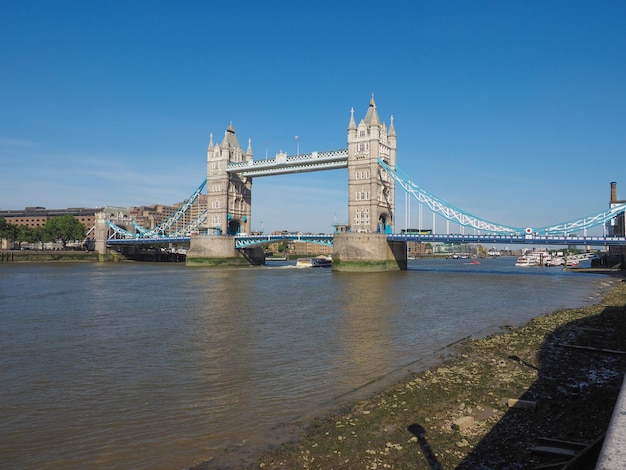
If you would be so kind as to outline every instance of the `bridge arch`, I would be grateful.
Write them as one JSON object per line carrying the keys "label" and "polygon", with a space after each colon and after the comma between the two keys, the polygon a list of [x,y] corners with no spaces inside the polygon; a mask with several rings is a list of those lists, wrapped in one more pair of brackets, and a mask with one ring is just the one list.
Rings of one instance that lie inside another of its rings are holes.
{"label": "bridge arch", "polygon": [[228,219],[227,230],[227,235],[237,235],[241,233],[242,233],[242,221],[238,219],[230,219],[229,221]]}
{"label": "bridge arch", "polygon": [[390,223],[391,218],[389,214],[388,214],[384,212],[380,214],[378,218],[378,222],[376,232],[383,233],[391,233],[392,227]]}

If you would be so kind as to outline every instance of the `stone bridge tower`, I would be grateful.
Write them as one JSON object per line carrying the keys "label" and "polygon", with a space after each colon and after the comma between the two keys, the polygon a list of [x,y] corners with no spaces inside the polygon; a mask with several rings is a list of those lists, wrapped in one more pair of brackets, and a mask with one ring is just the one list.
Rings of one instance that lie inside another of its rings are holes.
{"label": "stone bridge tower", "polygon": [[348,129],[348,165],[349,183],[348,210],[350,230],[357,233],[392,233],[395,213],[395,183],[377,163],[378,156],[394,169],[396,164],[396,135],[392,117],[388,129],[385,124],[380,122],[373,94],[365,117],[357,125],[354,118],[354,109],[352,109]]}
{"label": "stone bridge tower", "polygon": [[221,144],[214,144],[212,133],[207,151],[207,225],[217,235],[236,235],[242,233],[250,233],[251,223],[251,202],[252,178],[226,172],[226,168],[229,162],[251,161],[253,157],[250,140],[248,144],[248,148],[245,153],[240,146],[231,123],[226,131]]}

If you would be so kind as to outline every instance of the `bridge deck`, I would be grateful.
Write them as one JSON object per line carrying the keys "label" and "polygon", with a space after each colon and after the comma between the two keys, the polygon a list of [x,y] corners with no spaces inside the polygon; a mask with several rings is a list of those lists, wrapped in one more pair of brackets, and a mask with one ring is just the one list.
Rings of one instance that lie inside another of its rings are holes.
{"label": "bridge deck", "polygon": [[[626,237],[567,236],[545,235],[526,235],[522,236],[502,235],[476,235],[454,234],[394,234],[387,236],[388,240],[399,241],[454,243],[507,244],[557,245],[608,246],[626,245]],[[332,246],[334,235],[326,234],[309,235],[305,234],[282,234],[280,235],[256,235],[234,236],[236,248],[243,248],[283,240],[290,240],[317,243]],[[107,245],[132,245],[182,243],[190,242],[191,237],[179,236],[177,237],[125,238],[111,239],[107,240]]]}

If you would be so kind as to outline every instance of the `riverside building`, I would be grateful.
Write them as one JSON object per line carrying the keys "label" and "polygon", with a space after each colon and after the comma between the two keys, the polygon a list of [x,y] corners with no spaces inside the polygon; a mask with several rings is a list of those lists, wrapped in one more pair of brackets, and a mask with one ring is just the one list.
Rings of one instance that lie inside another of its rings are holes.
{"label": "riverside building", "polygon": [[95,225],[95,214],[103,210],[100,208],[78,208],[56,209],[47,209],[44,207],[37,206],[35,207],[27,207],[23,210],[0,210],[0,217],[5,218],[8,223],[19,226],[26,226],[32,229],[39,227],[43,227],[50,218],[58,216],[69,215],[73,216],[86,227],[86,231]]}

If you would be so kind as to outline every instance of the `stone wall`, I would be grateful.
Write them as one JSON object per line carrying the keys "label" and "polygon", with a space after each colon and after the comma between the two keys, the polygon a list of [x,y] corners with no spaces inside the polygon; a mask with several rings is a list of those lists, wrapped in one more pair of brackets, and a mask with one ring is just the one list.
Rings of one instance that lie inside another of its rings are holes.
{"label": "stone wall", "polygon": [[334,236],[333,264],[332,269],[336,271],[376,272],[407,269],[406,242],[388,242],[386,234],[374,233],[341,233]]}
{"label": "stone wall", "polygon": [[213,236],[197,235],[191,237],[190,248],[187,254],[186,262],[187,266],[226,266],[257,265],[264,264],[264,253],[261,247],[248,248],[240,250],[235,249],[235,241],[233,236]]}

